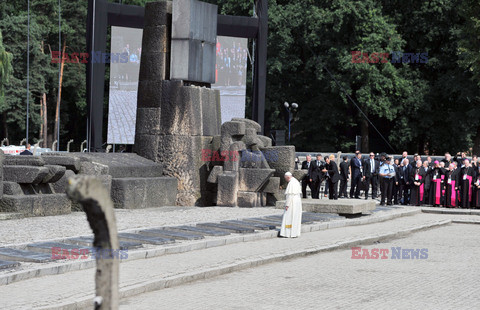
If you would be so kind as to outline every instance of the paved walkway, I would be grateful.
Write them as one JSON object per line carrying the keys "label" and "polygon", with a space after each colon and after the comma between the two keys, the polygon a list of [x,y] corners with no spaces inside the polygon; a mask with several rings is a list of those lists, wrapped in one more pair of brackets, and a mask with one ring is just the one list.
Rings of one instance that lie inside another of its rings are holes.
{"label": "paved walkway", "polygon": [[[363,247],[368,249],[400,247],[405,248],[428,248],[428,258],[424,260],[361,260],[351,259],[352,251],[348,249],[324,253],[302,258],[271,264],[181,286],[143,294],[123,300],[120,309],[225,309],[356,309],[478,309],[480,300],[480,268],[480,249],[479,245],[480,225],[467,225],[454,224],[436,229],[420,232],[399,240]],[[395,228],[399,223],[392,223]],[[296,240],[291,243],[301,242]]]}
{"label": "paved walkway", "polygon": [[[353,241],[363,238],[375,238],[382,234],[388,234],[435,222],[448,217],[443,215],[421,213],[414,216],[403,217],[388,221],[367,225],[336,228],[303,234],[301,238],[295,239],[288,239],[278,238],[228,244],[220,247],[214,247],[183,253],[166,255],[123,262],[120,266],[120,281],[121,295],[128,296],[183,283],[174,277],[186,275],[191,281],[202,277],[210,277],[220,274],[216,268],[227,265],[227,272],[241,269],[243,263],[266,258],[314,248],[334,246],[339,243]],[[52,276],[46,276],[18,282],[0,287],[0,295],[11,297],[2,301],[2,308],[9,309],[34,309],[43,307],[54,308],[65,304],[65,309],[72,309],[71,304],[80,301],[91,300],[94,295],[94,268]],[[183,309],[178,307],[174,309]]]}
{"label": "paved walkway", "polygon": [[[115,214],[117,222],[117,228],[119,231],[123,230],[147,228],[164,226],[185,225],[202,222],[230,220],[238,218],[253,217],[277,214],[283,214],[283,210],[272,208],[235,208],[213,207],[204,208],[194,207],[163,207],[161,208],[137,209],[133,210],[121,209],[115,209]],[[92,233],[84,212],[72,212],[71,214],[65,215],[42,217],[34,217],[17,219],[3,220],[0,223],[0,246],[4,246],[16,244],[35,242],[58,238],[62,238],[75,237],[81,235],[87,235]]]}

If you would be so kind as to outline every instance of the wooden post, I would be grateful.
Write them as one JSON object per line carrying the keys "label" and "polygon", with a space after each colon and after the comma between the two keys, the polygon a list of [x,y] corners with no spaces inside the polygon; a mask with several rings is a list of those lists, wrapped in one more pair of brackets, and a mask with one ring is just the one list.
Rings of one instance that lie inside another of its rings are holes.
{"label": "wooden post", "polygon": [[94,246],[97,252],[96,259],[97,266],[95,278],[96,284],[96,296],[94,300],[94,309],[102,310],[111,309],[118,309],[119,264],[119,257],[112,256],[98,255],[98,253],[104,254],[114,252],[119,253],[119,245],[113,203],[108,192],[100,180],[92,176],[78,176],[73,178],[69,179],[69,186],[67,190],[67,195],[73,200],[81,204],[87,216],[90,226],[94,233]]}

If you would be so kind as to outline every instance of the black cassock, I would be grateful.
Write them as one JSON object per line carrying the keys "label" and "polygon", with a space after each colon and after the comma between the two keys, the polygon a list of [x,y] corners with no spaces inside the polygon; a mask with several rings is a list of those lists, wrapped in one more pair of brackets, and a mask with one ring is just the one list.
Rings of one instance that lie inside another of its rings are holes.
{"label": "black cassock", "polygon": [[459,169],[457,169],[450,171],[446,171],[445,180],[445,206],[448,207],[458,207],[459,203],[458,199],[459,197],[459,191],[455,189],[455,188],[459,186]]}
{"label": "black cassock", "polygon": [[480,167],[476,167],[475,170],[475,175],[473,188],[473,192],[472,203],[471,207],[480,208]]}
{"label": "black cassock", "polygon": [[445,170],[441,168],[435,168],[430,171],[431,179],[428,198],[429,198],[428,205],[443,205],[444,201],[445,179]]}
{"label": "black cassock", "polygon": [[421,184],[418,186],[413,183],[412,182],[411,193],[410,204],[413,205],[420,205],[424,203],[425,189],[425,184],[426,173],[423,168],[417,168],[413,169],[411,178],[413,182],[417,182]]}
{"label": "black cassock", "polygon": [[459,184],[460,182],[460,204],[461,208],[469,208],[471,203],[472,197],[472,193],[473,187],[472,189],[473,179],[475,174],[475,170],[471,167],[463,167],[460,171]]}

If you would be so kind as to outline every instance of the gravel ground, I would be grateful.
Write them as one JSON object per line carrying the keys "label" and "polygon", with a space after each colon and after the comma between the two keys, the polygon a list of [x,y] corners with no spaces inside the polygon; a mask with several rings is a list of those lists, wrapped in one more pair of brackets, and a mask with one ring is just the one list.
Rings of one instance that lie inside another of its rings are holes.
{"label": "gravel ground", "polygon": [[[160,208],[140,209],[133,210],[116,209],[117,229],[122,230],[136,229],[140,228],[149,227],[169,226],[183,224],[190,224],[202,222],[218,221],[241,218],[262,216],[278,214],[282,214],[284,210],[272,208],[239,208],[209,207],[205,208],[195,207],[164,207]],[[51,239],[71,237],[82,235],[91,234],[91,230],[87,221],[85,213],[81,212],[73,212],[68,215],[41,217],[35,217],[19,219],[3,220],[0,223],[0,246],[26,243]]]}

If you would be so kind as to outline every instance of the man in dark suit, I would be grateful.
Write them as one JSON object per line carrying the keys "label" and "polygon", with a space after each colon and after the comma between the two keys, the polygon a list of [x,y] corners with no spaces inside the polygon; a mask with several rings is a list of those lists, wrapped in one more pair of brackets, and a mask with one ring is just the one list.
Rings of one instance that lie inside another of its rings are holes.
{"label": "man in dark suit", "polygon": [[360,199],[359,194],[360,196],[360,186],[359,188],[360,183],[364,177],[363,174],[363,166],[362,161],[361,159],[362,155],[360,151],[356,151],[355,156],[351,161],[351,166],[350,164],[351,170],[352,180],[350,192],[350,198],[356,197],[354,198]]}
{"label": "man in dark suit", "polygon": [[332,200],[332,199],[336,200],[338,199],[337,194],[338,182],[340,178],[338,168],[334,160],[334,155],[329,156],[331,157],[326,157],[326,163],[325,167],[323,171],[328,177],[329,183],[328,181],[329,187],[329,199]]}
{"label": "man in dark suit", "polygon": [[376,199],[377,195],[378,174],[379,172],[380,167],[380,163],[379,161],[375,159],[375,155],[372,151],[369,155],[369,159],[365,160],[364,164],[365,168],[365,178],[366,182],[365,199],[368,199],[369,186],[371,185],[372,187],[372,199]]}
{"label": "man in dark suit", "polygon": [[311,155],[307,155],[306,158],[306,160],[302,162],[302,166],[301,169],[303,170],[307,170],[307,174],[302,180],[302,192],[303,198],[307,198],[306,190],[307,186],[307,184],[310,189],[312,194],[312,199],[313,197],[313,187],[311,182],[310,181],[310,167],[312,163],[311,159]]}
{"label": "man in dark suit", "polygon": [[26,147],[26,149],[18,155],[33,155],[33,153],[29,150],[31,149],[31,145],[29,144],[27,144]]}
{"label": "man in dark suit", "polygon": [[404,164],[400,168],[400,174],[401,194],[403,191],[403,204],[407,206],[410,202],[410,191],[412,183],[411,176],[413,169],[411,165],[410,164],[408,159],[404,159],[400,165]]}
{"label": "man in dark suit", "polygon": [[310,178],[310,182],[311,182],[314,189],[312,193],[312,198],[320,199],[319,198],[320,187],[324,177],[324,173],[322,171],[324,167],[325,164],[322,159],[323,158],[321,154],[317,154],[316,159],[316,160],[311,163],[309,171]]}
{"label": "man in dark suit", "polygon": [[347,192],[347,186],[349,178],[349,167],[350,165],[348,161],[348,157],[344,155],[343,160],[344,161],[340,163],[340,190],[339,197],[342,198],[346,198],[348,197]]}

